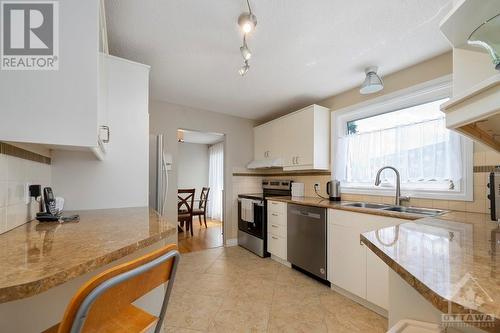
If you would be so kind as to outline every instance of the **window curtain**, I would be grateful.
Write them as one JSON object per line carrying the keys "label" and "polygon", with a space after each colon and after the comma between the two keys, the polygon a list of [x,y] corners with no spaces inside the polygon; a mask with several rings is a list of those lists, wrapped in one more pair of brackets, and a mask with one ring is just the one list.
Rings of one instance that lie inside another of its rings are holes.
{"label": "window curtain", "polygon": [[[382,167],[387,165],[396,167],[401,175],[401,182],[406,183],[432,181],[449,181],[458,182],[462,177],[462,165],[461,161],[462,149],[461,137],[456,133],[447,129],[445,125],[445,117],[442,118],[369,132],[347,135],[338,139],[336,148],[335,175],[339,180],[349,183],[368,183],[373,184],[377,171]],[[388,172],[383,174],[388,181],[394,182],[395,178],[394,173]]]}
{"label": "window curtain", "polygon": [[207,205],[207,214],[211,219],[222,221],[223,217],[223,190],[224,168],[224,156],[223,141],[209,147],[209,184],[210,190],[209,199]]}

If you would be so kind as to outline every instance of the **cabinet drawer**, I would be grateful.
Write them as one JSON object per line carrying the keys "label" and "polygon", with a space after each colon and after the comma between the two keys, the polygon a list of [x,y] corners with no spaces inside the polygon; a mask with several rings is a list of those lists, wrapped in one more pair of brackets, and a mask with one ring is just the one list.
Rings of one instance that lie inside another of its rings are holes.
{"label": "cabinet drawer", "polygon": [[269,213],[275,213],[282,214],[282,215],[286,214],[286,203],[282,202],[268,200],[268,206],[267,204],[268,212]]}
{"label": "cabinet drawer", "polygon": [[268,236],[268,252],[284,260],[287,260],[287,245],[286,238],[275,235],[268,233],[267,238]]}
{"label": "cabinet drawer", "polygon": [[286,219],[287,219],[285,214],[274,212],[268,212],[267,217],[268,225],[272,223],[275,224],[279,225],[286,226]]}
{"label": "cabinet drawer", "polygon": [[286,238],[287,234],[287,232],[286,225],[283,225],[271,222],[272,221],[268,221],[268,233],[272,234],[273,235],[281,237]]}

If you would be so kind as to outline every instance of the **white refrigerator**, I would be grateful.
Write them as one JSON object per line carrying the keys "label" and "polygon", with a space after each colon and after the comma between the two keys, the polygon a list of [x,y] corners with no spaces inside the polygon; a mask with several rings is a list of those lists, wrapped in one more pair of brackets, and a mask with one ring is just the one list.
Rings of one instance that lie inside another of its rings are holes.
{"label": "white refrigerator", "polygon": [[154,209],[162,215],[165,215],[166,204],[169,182],[169,171],[171,170],[172,160],[172,155],[168,153],[165,141],[165,135],[161,134],[156,135],[152,133],[149,137],[149,206]]}

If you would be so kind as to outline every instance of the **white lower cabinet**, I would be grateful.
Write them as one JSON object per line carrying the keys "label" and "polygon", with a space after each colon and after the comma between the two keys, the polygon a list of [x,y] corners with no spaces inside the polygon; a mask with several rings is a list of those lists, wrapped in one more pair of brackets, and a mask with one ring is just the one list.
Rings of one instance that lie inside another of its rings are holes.
{"label": "white lower cabinet", "polygon": [[287,231],[286,202],[268,201],[267,208],[267,251],[273,255],[285,261],[287,260]]}
{"label": "white lower cabinet", "polygon": [[364,246],[360,245],[359,238],[360,233],[357,229],[338,225],[330,225],[333,230],[333,237],[332,241],[333,253],[333,264],[331,282],[340,287],[360,297],[365,298],[366,294],[366,250]]}
{"label": "white lower cabinet", "polygon": [[360,241],[360,234],[372,230],[393,226],[406,222],[406,220],[381,216],[329,209],[328,216],[329,241],[328,246],[329,269],[328,280],[333,284],[384,309],[388,309],[388,266]]}
{"label": "white lower cabinet", "polygon": [[388,284],[389,278],[389,267],[374,253],[370,249],[366,248],[366,299],[370,302],[384,309],[388,309],[388,296],[389,288]]}

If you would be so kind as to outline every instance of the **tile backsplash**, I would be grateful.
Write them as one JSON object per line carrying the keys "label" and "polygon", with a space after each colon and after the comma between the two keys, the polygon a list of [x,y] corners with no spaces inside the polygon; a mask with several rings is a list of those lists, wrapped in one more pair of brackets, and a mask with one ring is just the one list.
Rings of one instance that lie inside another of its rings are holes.
{"label": "tile backsplash", "polygon": [[51,185],[51,165],[4,154],[0,154],[0,233],[5,232],[21,225],[33,219],[38,210],[39,204],[31,199],[28,204],[26,200],[27,194],[27,185],[35,184],[39,184],[43,187]]}

